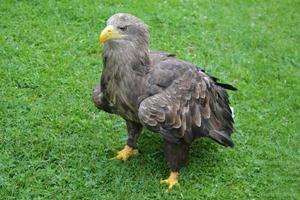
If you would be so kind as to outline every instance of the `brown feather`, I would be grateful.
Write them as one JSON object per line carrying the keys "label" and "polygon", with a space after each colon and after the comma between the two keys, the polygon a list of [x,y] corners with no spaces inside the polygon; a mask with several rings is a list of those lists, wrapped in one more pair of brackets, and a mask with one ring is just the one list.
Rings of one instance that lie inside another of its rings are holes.
{"label": "brown feather", "polygon": [[210,97],[208,96],[207,95],[205,104],[202,110],[203,117],[206,119],[210,118],[211,111],[210,106]]}
{"label": "brown feather", "polygon": [[[221,84],[216,84],[216,78],[210,76],[196,66],[184,61],[177,59],[174,55],[162,52],[149,52],[148,43],[149,39],[147,27],[142,21],[135,17],[127,14],[118,14],[108,19],[108,25],[112,25],[115,27],[130,25],[129,32],[126,33],[126,39],[122,39],[112,40],[105,43],[104,48],[103,57],[104,67],[101,79],[101,90],[96,89],[93,98],[97,107],[104,110],[120,115],[125,119],[138,124],[142,124],[152,131],[160,132],[169,140],[173,137],[174,141],[179,138],[188,138],[189,143],[194,138],[198,136],[208,136],[219,142],[226,141],[223,137],[217,138],[218,133],[230,135],[233,130],[233,123],[227,95]],[[209,131],[213,131],[210,136]]]}
{"label": "brown feather", "polygon": [[193,111],[193,121],[197,127],[200,127],[201,125],[201,117],[200,110],[198,105],[195,105]]}

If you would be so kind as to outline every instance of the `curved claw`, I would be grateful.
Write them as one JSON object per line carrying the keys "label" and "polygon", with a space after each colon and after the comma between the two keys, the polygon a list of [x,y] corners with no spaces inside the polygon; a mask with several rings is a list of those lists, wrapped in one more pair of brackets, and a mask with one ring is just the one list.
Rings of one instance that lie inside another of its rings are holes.
{"label": "curved claw", "polygon": [[130,157],[138,154],[138,150],[128,146],[129,145],[126,145],[123,150],[119,151],[116,156],[110,159],[111,160],[121,160],[125,161]]}
{"label": "curved claw", "polygon": [[179,173],[177,172],[171,172],[170,176],[167,179],[163,180],[160,181],[161,184],[166,184],[168,187],[169,188],[165,191],[168,192],[176,185],[179,185],[178,178]]}

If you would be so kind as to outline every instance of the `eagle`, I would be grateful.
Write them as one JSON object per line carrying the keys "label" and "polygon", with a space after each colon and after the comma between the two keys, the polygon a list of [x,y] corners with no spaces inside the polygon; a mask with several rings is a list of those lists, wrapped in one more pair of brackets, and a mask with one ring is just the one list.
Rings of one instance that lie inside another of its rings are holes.
{"label": "eagle", "polygon": [[210,75],[206,71],[191,63],[176,58],[174,54],[158,51],[149,51],[149,37],[148,26],[140,19],[130,14],[124,13],[116,13],[107,20],[107,25],[100,34],[99,41],[104,44],[102,57],[103,61],[103,68],[101,78],[92,93],[92,98],[97,108],[103,111],[121,116],[126,122],[128,137],[126,146],[113,158],[125,161],[130,157],[138,154],[137,142],[143,128],[147,129],[162,136],[164,141],[164,153],[171,173],[168,178],[159,182],[167,185],[167,190],[178,184],[179,170],[187,163],[189,151],[191,144],[196,138],[207,137],[224,146],[234,147],[234,144],[230,136],[234,130],[233,126],[234,122],[226,90],[236,90],[235,86],[218,82],[218,79]]}

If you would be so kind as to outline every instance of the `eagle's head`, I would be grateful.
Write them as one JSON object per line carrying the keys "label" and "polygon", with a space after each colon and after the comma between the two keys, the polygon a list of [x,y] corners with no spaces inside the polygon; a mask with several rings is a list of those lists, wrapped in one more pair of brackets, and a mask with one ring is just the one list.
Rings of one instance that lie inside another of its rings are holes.
{"label": "eagle's head", "polygon": [[136,47],[148,47],[148,43],[149,37],[147,25],[141,20],[134,16],[126,13],[117,13],[110,17],[107,21],[107,25],[101,33],[99,37],[99,41],[108,45],[128,45]]}

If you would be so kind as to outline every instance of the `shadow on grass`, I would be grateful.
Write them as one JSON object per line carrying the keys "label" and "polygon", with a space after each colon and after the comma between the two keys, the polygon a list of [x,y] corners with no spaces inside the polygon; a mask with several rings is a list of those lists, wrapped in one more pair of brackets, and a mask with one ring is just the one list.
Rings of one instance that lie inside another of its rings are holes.
{"label": "shadow on grass", "polygon": [[[148,131],[144,131],[141,136],[139,140],[138,146],[140,153],[138,156],[132,158],[125,162],[123,161],[112,161],[108,159],[112,158],[115,154],[114,150],[108,150],[105,154],[106,159],[114,166],[114,170],[116,170],[120,173],[123,172],[123,177],[125,180],[127,176],[127,178],[132,180],[134,177],[141,180],[146,181],[150,179],[156,179],[157,181],[169,175],[169,168],[166,162],[163,151],[163,141],[162,137],[158,134],[152,133]],[[189,157],[189,162],[186,167],[182,168],[182,179],[193,179],[193,176],[196,175],[198,180],[203,175],[201,174],[210,172],[215,170],[216,166],[219,166],[222,161],[222,152],[217,149],[222,147],[207,138],[199,138],[195,140],[191,146]],[[118,147],[120,150],[123,146]]]}

